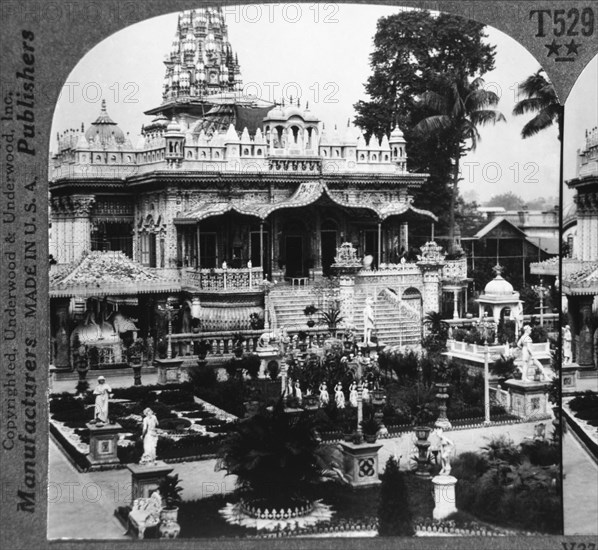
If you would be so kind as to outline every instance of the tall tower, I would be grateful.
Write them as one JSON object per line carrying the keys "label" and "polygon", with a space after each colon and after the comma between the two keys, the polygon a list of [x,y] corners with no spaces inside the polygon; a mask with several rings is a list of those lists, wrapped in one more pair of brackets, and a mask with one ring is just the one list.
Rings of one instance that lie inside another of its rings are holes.
{"label": "tall tower", "polygon": [[200,100],[212,95],[226,92],[241,91],[242,83],[239,65],[228,38],[228,32],[221,7],[208,7],[185,11],[179,14],[176,34],[171,49],[164,62],[166,66],[163,94],[163,102],[168,103],[180,100]]}

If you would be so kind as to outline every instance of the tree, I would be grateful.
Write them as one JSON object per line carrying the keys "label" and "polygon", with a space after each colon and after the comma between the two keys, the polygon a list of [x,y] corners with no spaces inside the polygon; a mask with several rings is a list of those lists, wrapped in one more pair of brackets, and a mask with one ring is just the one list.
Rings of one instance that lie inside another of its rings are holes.
{"label": "tree", "polygon": [[380,490],[380,503],[378,511],[379,524],[378,533],[381,536],[413,536],[414,532],[408,498],[407,488],[404,478],[404,473],[400,471],[398,462],[392,455],[387,461],[384,473],[380,476],[382,482]]}
{"label": "tree", "polygon": [[497,195],[492,196],[490,200],[487,201],[486,206],[493,207],[502,207],[506,210],[520,210],[526,205],[522,198],[512,192],[508,192]]}
{"label": "tree", "polygon": [[[425,11],[408,11],[378,19],[373,52],[370,57],[372,72],[365,86],[370,99],[355,104],[357,115],[354,122],[363,129],[367,138],[374,135],[379,139],[398,125],[405,135],[409,169],[418,172],[427,172],[431,175],[415,197],[419,207],[432,211],[440,218],[437,230],[441,235],[449,225],[449,213],[446,206],[450,199],[449,183],[452,168],[450,152],[446,150],[446,136],[439,135],[432,139],[417,134],[413,129],[419,121],[431,114],[418,101],[422,94],[440,83],[433,77],[439,73],[450,74],[481,75],[494,68],[495,47],[484,42],[484,25],[448,14],[433,15]],[[410,227],[415,235],[423,239],[429,235],[429,222],[416,222]]]}
{"label": "tree", "polygon": [[512,113],[517,116],[529,113],[536,113],[534,117],[525,124],[522,130],[521,135],[523,139],[528,138],[551,126],[556,122],[558,126],[558,138],[562,141],[563,133],[563,122],[564,106],[560,104],[554,87],[550,81],[545,77],[545,73],[543,69],[539,69],[538,71],[519,84],[518,91],[526,97],[519,101],[515,106]]}
{"label": "tree", "polygon": [[433,113],[422,120],[413,129],[428,139],[436,138],[445,140],[445,153],[452,162],[452,186],[449,210],[449,252],[453,252],[455,245],[455,210],[457,198],[461,157],[470,151],[475,150],[481,138],[477,127],[506,120],[500,111],[488,108],[498,104],[499,98],[495,93],[484,89],[485,84],[482,78],[478,77],[472,80],[465,74],[447,76],[441,73],[436,76],[441,92],[430,90],[425,92],[421,99],[421,105]]}

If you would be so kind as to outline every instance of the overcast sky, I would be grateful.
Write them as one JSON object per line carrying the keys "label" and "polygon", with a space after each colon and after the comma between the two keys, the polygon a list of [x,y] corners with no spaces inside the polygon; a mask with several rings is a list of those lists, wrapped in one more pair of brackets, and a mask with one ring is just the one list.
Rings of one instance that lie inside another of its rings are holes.
{"label": "overcast sky", "polygon": [[[354,118],[353,103],[366,98],[363,85],[370,73],[369,60],[378,18],[398,12],[397,7],[324,4],[275,5],[223,7],[233,48],[238,54],[245,90],[270,101],[301,93],[302,103],[309,101],[311,110],[330,128],[345,126],[348,118]],[[97,117],[101,99],[106,99],[110,115],[135,143],[142,124],[151,121],[142,112],[160,104],[164,73],[163,58],[169,51],[176,29],[177,13],[147,20],[125,29],[106,39],[86,54],[72,72],[57,104],[52,133],[89,124]],[[501,95],[500,108],[508,122],[481,129],[482,140],[476,151],[466,156],[461,189],[466,196],[484,202],[494,195],[511,191],[528,200],[540,197],[557,197],[559,148],[555,128],[523,141],[519,134],[528,117],[512,117],[516,85],[539,68],[539,63],[517,42],[494,28],[487,27],[488,41],[497,46],[496,69],[484,76],[487,86]],[[583,145],[585,129],[598,125],[598,58],[594,58],[577,82],[566,104],[565,179],[575,177],[575,151]],[[567,192],[565,202],[570,200],[571,194]],[[51,150],[57,147],[52,139]]]}

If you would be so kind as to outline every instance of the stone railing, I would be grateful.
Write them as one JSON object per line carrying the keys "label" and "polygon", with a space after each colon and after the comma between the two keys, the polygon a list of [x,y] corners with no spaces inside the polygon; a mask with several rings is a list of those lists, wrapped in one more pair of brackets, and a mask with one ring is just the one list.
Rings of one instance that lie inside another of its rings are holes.
{"label": "stone railing", "polygon": [[208,292],[221,292],[258,291],[262,289],[263,277],[262,267],[247,268],[235,268],[189,269],[183,270],[181,284],[185,286],[192,286]]}
{"label": "stone railing", "polygon": [[358,272],[358,276],[363,277],[374,277],[398,274],[403,275],[420,275],[421,271],[416,262],[405,262],[403,263],[381,263],[377,269],[371,269],[367,270],[363,269]]}
{"label": "stone railing", "polygon": [[[455,352],[470,355],[483,357],[486,346],[482,344],[473,344],[462,341],[451,340],[447,340],[447,352]],[[491,358],[501,355],[507,356],[512,355],[517,355],[521,352],[516,348],[512,348],[507,344],[498,344],[500,345],[488,344],[488,351]],[[534,355],[543,356],[550,355],[550,346],[549,342],[531,343],[531,351]]]}
{"label": "stone railing", "polygon": [[[195,343],[206,341],[210,343],[211,349],[207,357],[222,358],[232,357],[234,345],[234,337],[239,334],[243,334],[244,340],[242,346],[244,353],[254,353],[258,351],[258,342],[261,335],[269,331],[261,330],[229,331],[171,334],[173,355],[180,357],[194,356]],[[299,348],[300,344],[295,336],[302,331],[308,335],[305,341],[308,348],[320,348],[324,345],[324,341],[329,337],[329,330],[324,327],[314,327],[312,328],[288,328],[286,332],[289,338],[288,342],[283,343],[281,351],[286,353]]]}

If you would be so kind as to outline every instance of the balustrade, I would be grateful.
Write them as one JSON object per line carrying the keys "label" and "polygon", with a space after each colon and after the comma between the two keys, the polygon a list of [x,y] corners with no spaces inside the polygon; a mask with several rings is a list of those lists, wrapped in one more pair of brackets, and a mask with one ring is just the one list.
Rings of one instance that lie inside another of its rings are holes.
{"label": "balustrade", "polygon": [[205,291],[219,292],[234,291],[257,291],[262,288],[263,278],[262,267],[246,267],[244,268],[224,268],[202,269],[184,269],[182,276],[182,284],[195,287]]}

